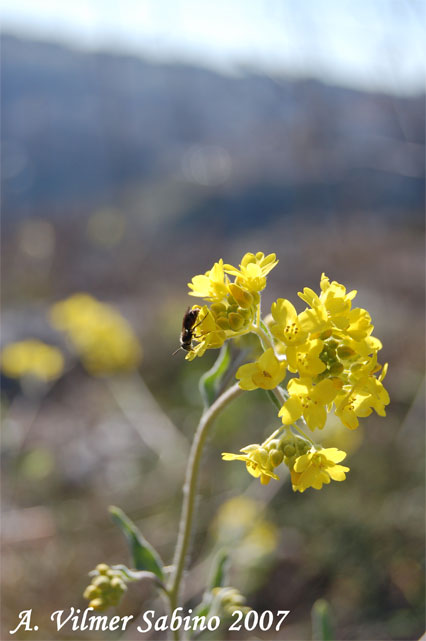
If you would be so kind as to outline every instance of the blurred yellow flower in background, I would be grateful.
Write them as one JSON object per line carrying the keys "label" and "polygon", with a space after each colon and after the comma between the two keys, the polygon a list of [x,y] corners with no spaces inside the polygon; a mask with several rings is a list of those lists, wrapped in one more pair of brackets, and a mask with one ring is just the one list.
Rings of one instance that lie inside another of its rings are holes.
{"label": "blurred yellow flower in background", "polygon": [[4,347],[1,354],[1,367],[5,375],[11,378],[19,378],[27,376],[32,376],[43,381],[52,381],[61,375],[64,367],[64,359],[62,354],[59,349],[36,339],[28,339],[22,341],[11,343]]}
{"label": "blurred yellow flower in background", "polygon": [[279,530],[271,521],[264,517],[264,504],[245,496],[236,496],[224,502],[218,511],[212,525],[212,529],[219,544],[224,546],[237,545],[234,554],[242,565],[255,565],[263,558],[274,553],[278,544],[279,536]]}
{"label": "blurred yellow flower in background", "polygon": [[130,325],[114,307],[100,302],[90,295],[85,293],[78,293],[52,306],[50,313],[50,319],[53,326],[57,329],[65,332],[79,356],[84,366],[90,374],[97,375],[110,374],[123,371],[130,371],[137,367],[140,362],[142,354],[141,346]]}

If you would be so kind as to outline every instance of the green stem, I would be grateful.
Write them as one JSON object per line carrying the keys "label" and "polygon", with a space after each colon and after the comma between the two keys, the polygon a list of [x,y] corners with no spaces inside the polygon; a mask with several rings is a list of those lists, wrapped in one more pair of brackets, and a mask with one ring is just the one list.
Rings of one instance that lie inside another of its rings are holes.
{"label": "green stem", "polygon": [[283,431],[289,427],[285,425],[282,425],[269,436],[262,444],[263,448],[266,445],[275,438]]}
{"label": "green stem", "polygon": [[267,334],[267,333],[262,330],[260,326],[252,325],[250,329],[250,331],[256,334],[259,338],[262,346],[265,351],[270,348],[274,349],[273,348],[273,344],[270,338]]}
{"label": "green stem", "polygon": [[[202,415],[192,445],[187,468],[185,483],[183,490],[184,497],[174,560],[173,571],[168,591],[171,612],[178,606],[179,594],[190,542],[194,515],[194,510],[198,477],[203,449],[210,427],[217,416],[229,403],[243,392],[238,383],[236,383],[219,397]],[[177,641],[179,637],[179,631],[175,630],[173,638]]]}
{"label": "green stem", "polygon": [[307,440],[315,446],[316,444],[296,423],[293,423],[293,427]]}

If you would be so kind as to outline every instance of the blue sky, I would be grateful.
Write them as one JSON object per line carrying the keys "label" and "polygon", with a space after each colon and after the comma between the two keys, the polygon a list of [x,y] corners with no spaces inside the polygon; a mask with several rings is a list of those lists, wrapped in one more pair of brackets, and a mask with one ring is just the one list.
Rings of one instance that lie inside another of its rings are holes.
{"label": "blue sky", "polygon": [[395,93],[416,93],[425,89],[425,54],[424,56],[426,0],[68,0],[2,0],[0,14],[3,31],[58,41],[89,49],[110,49],[138,54],[157,60],[180,61],[204,65],[228,73],[234,73],[246,66],[270,73],[313,76],[329,82],[370,89],[381,89]]}

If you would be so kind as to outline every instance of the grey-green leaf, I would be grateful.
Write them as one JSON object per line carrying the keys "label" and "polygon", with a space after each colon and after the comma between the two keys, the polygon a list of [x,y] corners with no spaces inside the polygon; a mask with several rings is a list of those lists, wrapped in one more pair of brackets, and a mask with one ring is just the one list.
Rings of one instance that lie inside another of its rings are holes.
{"label": "grey-green leaf", "polygon": [[135,569],[151,572],[156,575],[162,583],[164,579],[163,564],[156,550],[148,543],[134,523],[130,520],[120,508],[114,506],[110,506],[109,511],[113,520],[120,528],[127,540]]}
{"label": "grey-green leaf", "polygon": [[225,343],[222,347],[216,360],[212,368],[205,373],[203,375],[200,379],[199,386],[200,390],[205,406],[208,407],[214,402],[217,396],[221,382],[230,364],[231,360],[230,351],[228,343]]}

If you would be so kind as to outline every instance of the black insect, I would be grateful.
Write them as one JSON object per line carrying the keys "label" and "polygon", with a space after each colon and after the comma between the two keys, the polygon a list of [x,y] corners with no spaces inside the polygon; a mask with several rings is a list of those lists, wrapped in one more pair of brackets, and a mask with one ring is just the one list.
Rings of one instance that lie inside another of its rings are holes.
{"label": "black insect", "polygon": [[184,315],[182,323],[182,328],[180,338],[180,346],[172,355],[176,354],[180,350],[188,351],[192,351],[192,341],[194,337],[194,331],[196,327],[201,324],[205,317],[198,323],[196,323],[200,310],[198,309],[192,309],[188,307]]}

